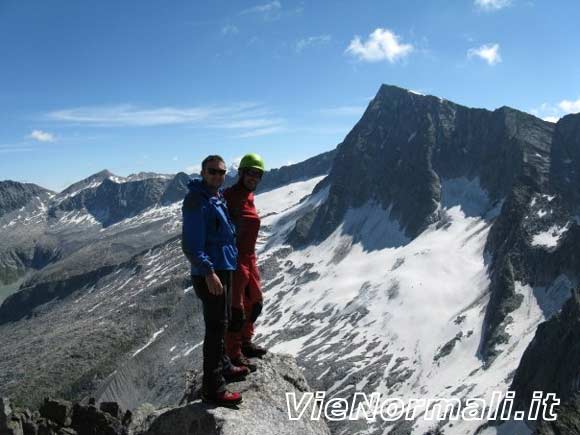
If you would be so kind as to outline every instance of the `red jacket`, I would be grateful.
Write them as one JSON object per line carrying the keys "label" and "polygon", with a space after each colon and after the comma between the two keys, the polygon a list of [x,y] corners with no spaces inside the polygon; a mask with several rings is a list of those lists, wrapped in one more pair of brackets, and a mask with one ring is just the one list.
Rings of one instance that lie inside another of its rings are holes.
{"label": "red jacket", "polygon": [[261,221],[254,204],[254,196],[253,192],[248,190],[239,182],[224,191],[224,196],[227,202],[227,207],[231,218],[236,228],[236,242],[239,255],[243,255],[254,254]]}

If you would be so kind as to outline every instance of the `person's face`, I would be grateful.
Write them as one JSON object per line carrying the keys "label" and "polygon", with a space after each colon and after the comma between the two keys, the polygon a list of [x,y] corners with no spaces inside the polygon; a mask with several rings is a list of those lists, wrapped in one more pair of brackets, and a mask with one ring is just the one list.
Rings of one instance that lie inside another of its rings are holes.
{"label": "person's face", "polygon": [[244,169],[242,177],[242,181],[245,188],[251,191],[254,191],[261,180],[263,173],[261,170],[250,168]]}
{"label": "person's face", "polygon": [[223,162],[217,160],[213,160],[206,163],[206,168],[202,169],[201,174],[206,184],[210,187],[216,189],[220,187],[224,183],[226,171],[225,166]]}

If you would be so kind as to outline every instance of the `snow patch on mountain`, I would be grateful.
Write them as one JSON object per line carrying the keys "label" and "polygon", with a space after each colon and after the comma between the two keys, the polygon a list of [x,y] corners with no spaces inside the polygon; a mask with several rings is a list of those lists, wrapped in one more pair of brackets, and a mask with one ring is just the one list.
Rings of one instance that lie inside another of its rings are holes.
{"label": "snow patch on mountain", "polygon": [[557,246],[560,239],[565,232],[569,229],[570,224],[569,222],[564,225],[553,225],[548,229],[534,235],[531,244],[534,246],[540,246],[548,248],[553,248]]}
{"label": "snow patch on mountain", "polygon": [[255,204],[261,219],[261,229],[258,237],[256,249],[258,253],[263,252],[265,249],[283,244],[287,235],[293,228],[297,219],[305,213],[319,206],[328,197],[329,186],[319,190],[316,194],[311,194],[312,190],[326,176],[320,176],[307,180],[293,183],[255,196]]}
{"label": "snow patch on mountain", "polygon": [[310,179],[289,184],[283,187],[256,195],[255,200],[256,206],[261,217],[265,217],[272,214],[276,214],[293,207],[312,192],[313,188],[326,176],[318,176]]}
{"label": "snow patch on mountain", "polygon": [[54,223],[53,227],[55,228],[79,225],[101,225],[94,217],[93,215],[89,213],[85,210],[71,210],[73,211],[63,212],[62,214],[58,219],[58,221]]}
{"label": "snow patch on mountain", "polygon": [[132,228],[137,228],[145,224],[149,224],[153,222],[165,220],[167,221],[162,228],[169,233],[178,231],[181,227],[181,210],[182,202],[181,200],[165,206],[162,206],[157,204],[147,209],[135,216],[120,221],[100,230],[103,232],[115,232],[121,229],[125,230]]}
{"label": "snow patch on mountain", "polygon": [[47,206],[46,202],[36,195],[29,203],[19,209],[0,216],[0,229],[10,230],[22,226],[37,226],[46,223],[46,216]]}
{"label": "snow patch on mountain", "polygon": [[153,334],[153,335],[145,345],[133,353],[133,357],[135,356],[152,344],[160,334],[164,332],[168,325],[164,325],[164,326]]}
{"label": "snow patch on mountain", "polygon": [[[259,254],[260,263],[276,263],[278,268],[272,279],[265,282],[265,309],[257,328],[261,340],[274,351],[293,353],[320,385],[335,397],[347,397],[357,391],[378,392],[406,400],[413,398],[483,398],[489,401],[494,391],[505,392],[509,387],[509,374],[515,370],[539,323],[549,315],[548,305],[557,306],[562,295],[552,289],[532,289],[519,283],[516,290],[524,297],[522,305],[512,315],[513,321],[507,328],[512,338],[503,348],[503,354],[486,369],[476,353],[481,340],[485,309],[489,300],[488,288],[490,279],[484,257],[484,247],[493,218],[499,211],[501,201],[492,204],[477,180],[462,179],[442,180],[442,203],[447,219],[446,225],[432,224],[414,240],[408,240],[389,211],[372,202],[347,212],[343,224],[320,244],[293,252],[278,235],[287,232],[299,216],[312,209],[315,198],[318,206],[324,200],[323,191],[285,209],[282,204],[269,205],[277,213],[262,220],[265,230],[262,237],[278,239],[276,243],[263,244]],[[472,434],[481,422],[453,421],[453,434]],[[287,186],[256,197],[257,205],[261,200],[285,198]],[[411,433],[421,435],[433,427],[433,422],[418,418]],[[541,292],[553,294],[538,302]]]}
{"label": "snow patch on mountain", "polygon": [[502,205],[492,204],[487,191],[481,187],[479,177],[475,177],[471,180],[466,177],[459,177],[451,179],[441,179],[441,206],[448,209],[454,206],[460,205],[461,209],[466,216],[471,217],[482,216],[489,219],[498,215]]}

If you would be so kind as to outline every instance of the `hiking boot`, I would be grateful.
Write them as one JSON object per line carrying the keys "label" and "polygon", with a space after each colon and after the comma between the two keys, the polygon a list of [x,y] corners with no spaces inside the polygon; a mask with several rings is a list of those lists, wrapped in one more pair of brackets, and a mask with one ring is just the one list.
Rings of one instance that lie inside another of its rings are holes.
{"label": "hiking boot", "polygon": [[235,359],[231,359],[232,364],[236,366],[243,366],[247,367],[250,371],[251,372],[255,372],[257,368],[257,366],[251,362],[250,361],[249,359],[242,354],[241,356]]}
{"label": "hiking boot", "polygon": [[228,368],[223,370],[222,374],[226,382],[233,382],[237,381],[242,380],[250,373],[250,369],[246,366],[242,366],[230,365]]}
{"label": "hiking boot", "polygon": [[231,392],[227,390],[222,391],[224,392],[217,393],[214,395],[209,395],[205,393],[202,393],[201,398],[203,402],[220,406],[234,406],[242,402],[242,397],[240,393],[236,392]]}
{"label": "hiking boot", "polygon": [[247,342],[242,344],[242,352],[247,358],[256,357],[260,358],[263,356],[267,353],[267,349],[264,348],[251,342]]}

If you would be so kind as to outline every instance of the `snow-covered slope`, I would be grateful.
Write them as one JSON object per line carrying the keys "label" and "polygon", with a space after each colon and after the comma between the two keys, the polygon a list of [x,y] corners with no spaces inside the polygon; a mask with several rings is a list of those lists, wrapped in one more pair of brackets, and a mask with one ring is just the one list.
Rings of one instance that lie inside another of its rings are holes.
{"label": "snow-covered slope", "polygon": [[[343,224],[321,243],[294,251],[283,243],[284,237],[297,217],[319,204],[327,192],[323,190],[299,203],[283,200],[303,196],[320,181],[321,177],[306,182],[289,185],[255,197],[257,206],[267,217],[263,219],[263,242],[259,255],[259,259],[265,272],[265,309],[258,326],[260,340],[276,351],[292,353],[305,368],[310,382],[334,396],[348,398],[356,391],[381,393],[406,400],[413,398],[484,398],[489,401],[493,391],[506,392],[513,373],[538,324],[548,315],[539,307],[534,288],[520,285],[517,290],[525,300],[512,315],[511,338],[503,347],[501,356],[487,370],[478,356],[490,280],[488,274],[484,248],[489,229],[498,210],[497,204],[491,204],[477,182],[460,179],[443,181],[442,205],[447,219],[430,226],[415,239],[409,240],[386,210],[373,203],[348,211]],[[452,434],[472,434],[481,422],[453,422]],[[408,433],[422,435],[437,424],[418,418]],[[370,425],[365,433],[380,433],[389,426],[382,422]],[[555,298],[553,306],[560,306],[563,293],[549,290],[545,292]],[[352,433],[351,422],[342,422],[344,433]]]}

